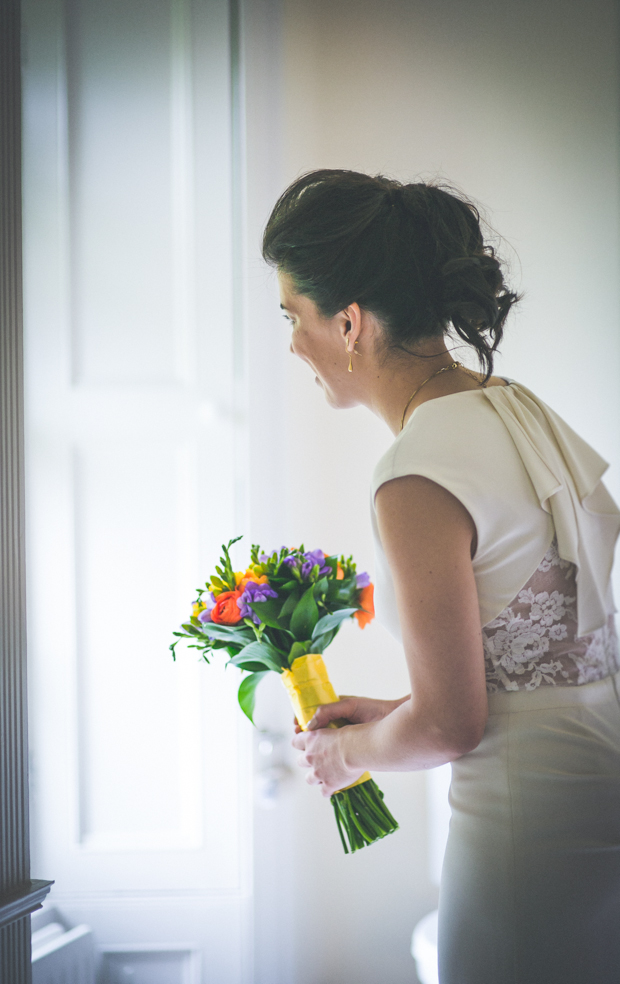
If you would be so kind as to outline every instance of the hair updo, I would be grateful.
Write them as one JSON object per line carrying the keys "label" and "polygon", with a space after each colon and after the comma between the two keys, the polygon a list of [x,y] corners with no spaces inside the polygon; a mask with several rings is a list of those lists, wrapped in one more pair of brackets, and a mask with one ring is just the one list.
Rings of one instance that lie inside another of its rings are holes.
{"label": "hair updo", "polygon": [[475,349],[487,379],[493,369],[493,354],[500,343],[508,311],[520,298],[506,288],[493,248],[484,242],[478,210],[471,202],[439,186],[422,183],[403,184],[395,180],[346,170],[324,169],[307,173],[291,184],[276,203],[263,236],[263,258],[291,277],[296,292],[313,300],[322,316],[330,318],[353,302],[374,315],[383,327],[388,348],[411,352],[418,340],[444,335],[452,327],[458,336]]}

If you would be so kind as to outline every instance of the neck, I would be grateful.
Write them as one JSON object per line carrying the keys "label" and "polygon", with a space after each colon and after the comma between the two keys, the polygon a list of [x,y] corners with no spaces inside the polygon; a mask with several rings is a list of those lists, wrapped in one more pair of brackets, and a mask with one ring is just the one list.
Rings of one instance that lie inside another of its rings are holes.
{"label": "neck", "polygon": [[404,354],[399,359],[381,366],[377,365],[369,391],[367,405],[374,413],[385,421],[394,435],[400,432],[403,412],[412,395],[418,388],[422,387],[409,404],[406,411],[405,422],[416,407],[427,400],[450,391],[452,387],[446,377],[450,377],[452,373],[433,374],[455,361],[455,357],[446,349],[443,339],[431,339],[419,346],[415,355]]}

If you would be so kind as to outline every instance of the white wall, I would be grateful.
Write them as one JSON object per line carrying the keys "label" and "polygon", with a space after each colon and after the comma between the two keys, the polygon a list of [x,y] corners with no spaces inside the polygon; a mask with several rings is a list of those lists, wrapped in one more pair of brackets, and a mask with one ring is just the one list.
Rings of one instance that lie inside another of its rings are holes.
{"label": "white wall", "polygon": [[[284,107],[265,108],[282,153],[271,143],[270,183],[277,172],[282,188],[301,171],[330,165],[411,178],[442,175],[487,206],[490,219],[507,240],[514,281],[526,296],[509,329],[497,368],[529,386],[550,403],[612,462],[609,486],[620,495],[618,351],[618,32],[614,0],[547,1],[470,0],[382,0],[283,0],[283,75],[276,88]],[[354,857],[342,858],[327,805],[299,780],[285,810],[296,835],[281,851],[295,892],[286,918],[294,928],[292,959],[296,984],[400,983],[414,980],[408,937],[417,918],[434,905],[436,895],[427,873],[424,781],[421,775],[379,777],[402,828],[398,834]],[[261,486],[286,497],[286,507],[269,530],[282,529],[282,540],[354,553],[363,568],[372,569],[367,488],[373,465],[391,439],[387,429],[362,409],[336,414],[328,408],[304,365],[284,356],[282,388],[271,408],[279,467],[277,484],[257,462],[254,475]],[[383,630],[375,624],[361,633],[350,627],[330,650],[328,660],[337,690],[398,696],[407,686],[401,653]],[[274,293],[273,320],[263,340],[274,358],[282,359],[288,344],[287,328],[280,321]]]}

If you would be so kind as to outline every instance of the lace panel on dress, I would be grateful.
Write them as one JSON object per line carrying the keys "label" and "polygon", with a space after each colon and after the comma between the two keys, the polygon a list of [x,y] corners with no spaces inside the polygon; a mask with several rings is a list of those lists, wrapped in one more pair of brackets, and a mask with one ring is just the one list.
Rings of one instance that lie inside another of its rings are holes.
{"label": "lace panel on dress", "polygon": [[618,643],[613,614],[609,615],[606,625],[589,635],[577,637],[577,603],[576,566],[560,558],[555,539],[536,571],[511,604],[482,629],[488,694],[502,691],[533,690],[543,685],[580,685],[603,679],[619,669]]}

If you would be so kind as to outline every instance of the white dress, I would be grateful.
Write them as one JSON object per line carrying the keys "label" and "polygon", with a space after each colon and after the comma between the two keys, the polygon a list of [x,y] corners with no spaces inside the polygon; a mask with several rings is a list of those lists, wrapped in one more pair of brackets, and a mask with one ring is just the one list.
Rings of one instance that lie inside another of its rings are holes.
{"label": "white dress", "polygon": [[[448,489],[466,506],[476,525],[478,542],[473,564],[479,596],[489,707],[489,721],[479,747],[453,763],[450,796],[452,816],[440,891],[439,920],[440,984],[618,984],[620,980],[620,667],[609,581],[615,541],[620,529],[620,513],[600,480],[607,464],[556,415],[524,387],[513,384],[433,399],[418,407],[375,471],[372,497],[384,482],[409,474],[422,474]],[[380,540],[373,507],[377,560],[376,609],[391,631],[401,638],[392,580]]]}

